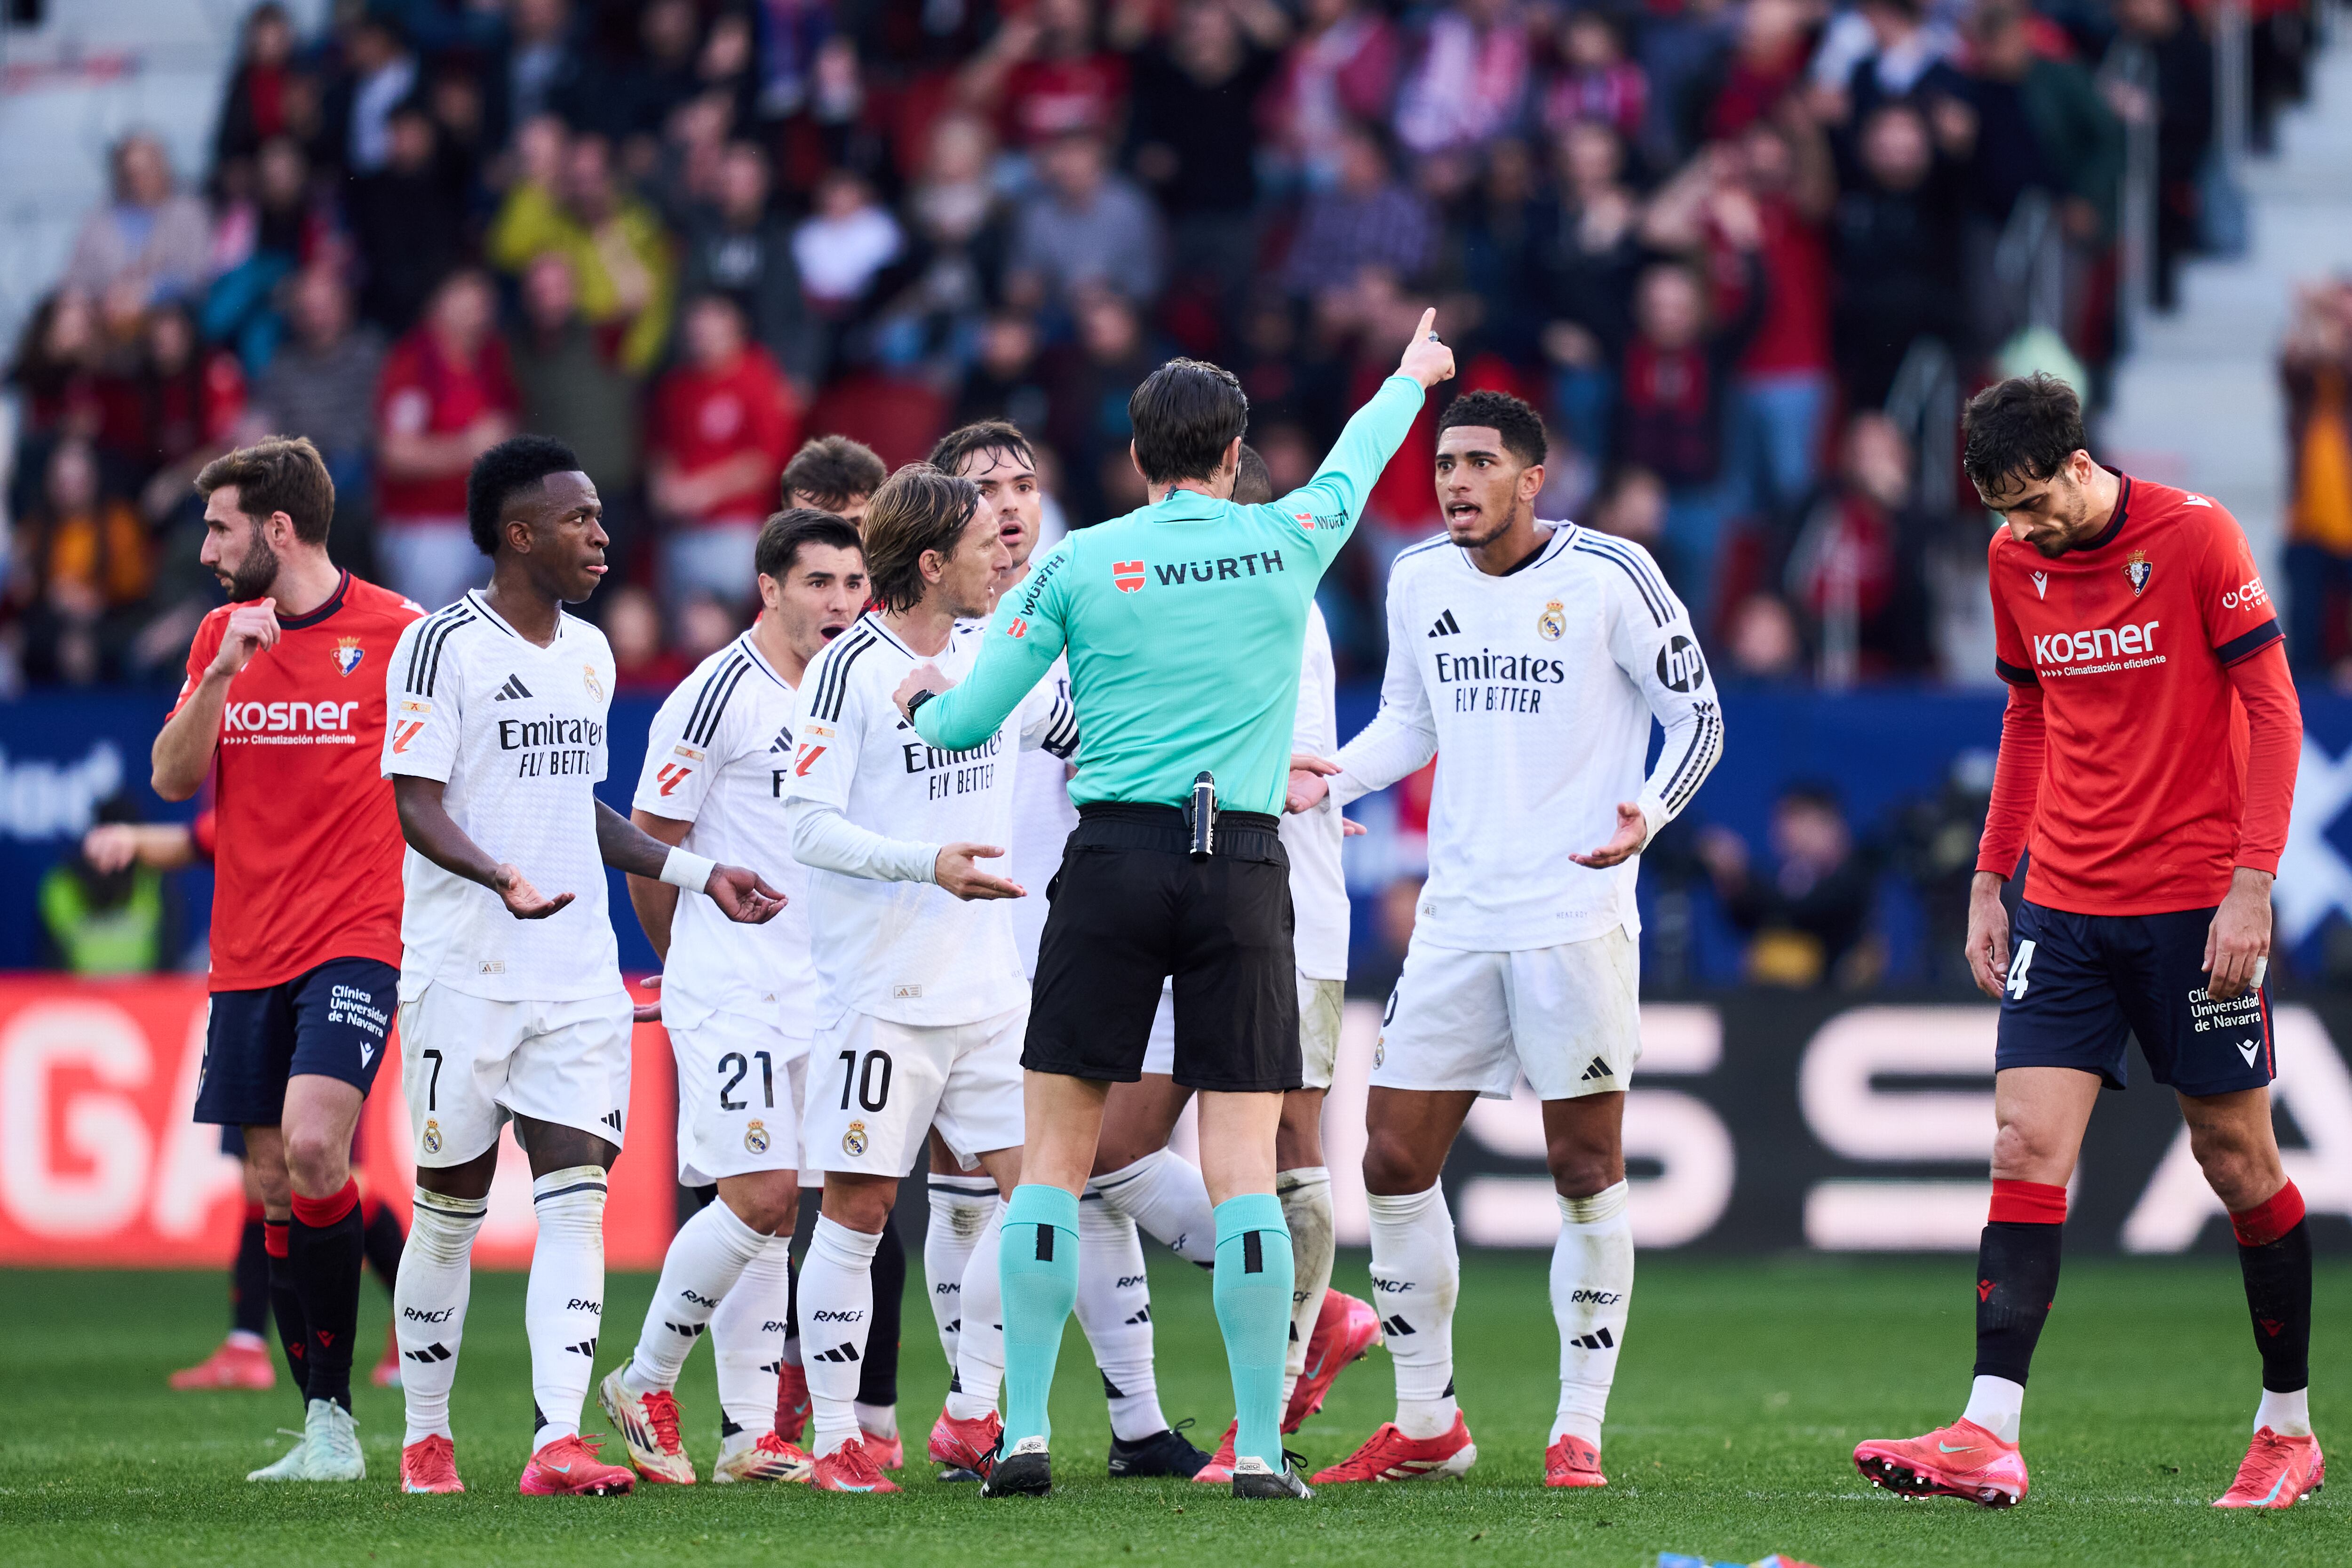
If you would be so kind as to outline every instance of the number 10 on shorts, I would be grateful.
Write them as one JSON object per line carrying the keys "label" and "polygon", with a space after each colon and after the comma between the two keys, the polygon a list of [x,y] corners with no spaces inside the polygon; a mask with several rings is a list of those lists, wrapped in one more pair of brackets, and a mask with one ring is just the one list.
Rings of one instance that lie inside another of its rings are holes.
{"label": "number 10 on shorts", "polygon": [[852,1048],[839,1053],[845,1070],[840,1110],[849,1110],[854,1089],[859,1107],[869,1112],[878,1112],[886,1108],[893,1072],[892,1059],[887,1050],[876,1049],[866,1052],[861,1062],[860,1054]]}

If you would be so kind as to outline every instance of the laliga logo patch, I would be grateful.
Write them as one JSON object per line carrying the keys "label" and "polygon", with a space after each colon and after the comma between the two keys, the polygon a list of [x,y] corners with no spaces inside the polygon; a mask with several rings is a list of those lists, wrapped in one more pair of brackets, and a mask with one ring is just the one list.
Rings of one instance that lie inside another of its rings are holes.
{"label": "laliga logo patch", "polygon": [[1537,628],[1539,636],[1548,641],[1558,641],[1564,636],[1567,628],[1563,603],[1558,600],[1549,601],[1538,618]]}
{"label": "laliga logo patch", "polygon": [[436,1120],[428,1119],[420,1138],[420,1145],[426,1154],[437,1154],[442,1149],[442,1136]]}
{"label": "laliga logo patch", "polygon": [[854,1157],[862,1156],[866,1151],[868,1143],[866,1123],[860,1120],[851,1121],[842,1138],[842,1146],[845,1154]]}
{"label": "laliga logo patch", "polygon": [[605,695],[593,665],[583,664],[583,685],[592,697],[601,701]]}
{"label": "laliga logo patch", "polygon": [[333,656],[335,665],[341,676],[349,677],[362,662],[364,652],[357,637],[339,638]]}
{"label": "laliga logo patch", "polygon": [[2133,551],[2127,558],[2122,569],[2137,597],[2143,593],[2152,574],[2152,568],[2143,551]]}
{"label": "laliga logo patch", "polygon": [[1113,579],[1116,586],[1121,593],[1131,594],[1139,592],[1145,584],[1146,563],[1141,560],[1116,562],[1112,564]]}
{"label": "laliga logo patch", "polygon": [[771,1137],[761,1120],[754,1119],[749,1122],[743,1137],[744,1146],[747,1152],[755,1155],[767,1153],[771,1146]]}

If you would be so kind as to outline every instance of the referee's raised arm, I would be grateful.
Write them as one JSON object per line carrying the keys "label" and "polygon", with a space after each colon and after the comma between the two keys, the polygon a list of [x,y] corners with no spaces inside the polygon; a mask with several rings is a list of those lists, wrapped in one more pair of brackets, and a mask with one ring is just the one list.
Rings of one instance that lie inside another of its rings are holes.
{"label": "referee's raised arm", "polygon": [[1150,504],[1069,536],[1002,603],[967,682],[952,690],[936,669],[914,670],[895,695],[923,741],[952,752],[990,735],[1063,652],[1082,738],[1070,793],[1080,817],[1051,887],[1025,1037],[1023,1176],[1003,1214],[1001,1258],[1007,1402],[1000,1454],[982,1494],[1042,1493],[1051,1488],[1046,1408],[1055,1359],[1076,1289],[1078,1197],[1094,1164],[1108,1083],[1138,1079],[1164,979],[1174,982],[1174,1081],[1198,1094],[1202,1173],[1216,1211],[1215,1295],[1233,1373],[1237,1416],[1233,1483],[1236,1495],[1305,1498],[1308,1489],[1286,1467],[1277,1430],[1295,1276],[1289,1237],[1274,1183],[1282,1094],[1303,1080],[1287,859],[1278,834],[1307,623],[1318,581],[1360,518],[1364,499],[1421,412],[1427,390],[1454,371],[1427,311],[1392,374],[1351,421],[1309,485],[1267,505],[1233,501],[1248,410],[1239,382],[1221,367],[1181,358],[1160,367],[1130,397],[1131,454]]}

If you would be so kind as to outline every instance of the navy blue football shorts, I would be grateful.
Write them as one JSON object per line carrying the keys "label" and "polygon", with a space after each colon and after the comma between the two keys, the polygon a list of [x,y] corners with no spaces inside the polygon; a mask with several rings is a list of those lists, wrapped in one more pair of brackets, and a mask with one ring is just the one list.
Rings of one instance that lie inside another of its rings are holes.
{"label": "navy blue football shorts", "polygon": [[394,965],[373,959],[349,957],[330,960],[290,980],[267,988],[212,993],[205,1059],[194,1114],[194,1121],[238,1126],[275,1126],[280,1124],[288,1079],[294,1075],[313,1074],[342,1079],[366,1095],[385,1056],[396,1007],[398,972]]}
{"label": "navy blue football shorts", "polygon": [[2011,935],[2011,960],[2000,1013],[1996,1068],[2063,1067],[2095,1073],[2113,1089],[2127,1084],[2126,1037],[2137,1037],[2153,1079],[2194,1098],[2267,1086],[2276,1075],[2266,987],[2255,988],[2227,1003],[2208,998],[2202,961],[2213,909],[2126,916],[2093,916],[2063,911],[2022,902]]}

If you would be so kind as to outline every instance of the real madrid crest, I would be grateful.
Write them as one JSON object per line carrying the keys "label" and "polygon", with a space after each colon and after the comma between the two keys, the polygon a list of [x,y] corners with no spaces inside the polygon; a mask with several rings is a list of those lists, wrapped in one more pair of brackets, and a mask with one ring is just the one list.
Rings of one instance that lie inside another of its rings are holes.
{"label": "real madrid crest", "polygon": [[864,1155],[868,1146],[866,1123],[860,1120],[851,1121],[842,1137],[842,1146],[845,1153],[853,1157]]}
{"label": "real madrid crest", "polygon": [[2152,567],[2143,551],[2134,550],[2128,556],[2122,569],[2137,597],[2143,593],[2152,574]]}
{"label": "real madrid crest", "polygon": [[426,1154],[437,1154],[442,1149],[442,1136],[436,1120],[428,1119],[420,1138],[420,1145]]}
{"label": "real madrid crest", "polygon": [[1559,641],[1565,634],[1567,626],[1563,602],[1557,600],[1548,602],[1538,618],[1537,628],[1540,637],[1549,641]]}
{"label": "real madrid crest", "polygon": [[747,1152],[755,1154],[765,1154],[771,1146],[771,1138],[761,1120],[754,1119],[748,1123],[743,1138],[744,1146]]}
{"label": "real madrid crest", "polygon": [[604,696],[603,688],[593,665],[583,664],[583,685],[591,696],[601,701]]}

